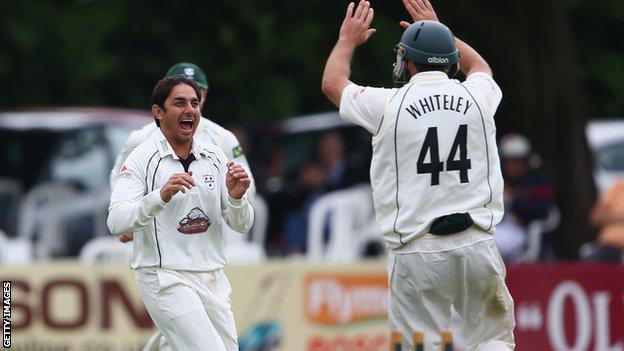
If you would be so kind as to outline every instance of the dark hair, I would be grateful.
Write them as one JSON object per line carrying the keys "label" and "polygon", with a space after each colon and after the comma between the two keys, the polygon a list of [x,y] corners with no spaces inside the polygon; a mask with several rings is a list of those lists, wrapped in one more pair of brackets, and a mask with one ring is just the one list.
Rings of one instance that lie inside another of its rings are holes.
{"label": "dark hair", "polygon": [[[200,89],[196,82],[192,80],[187,78],[183,75],[172,75],[159,80],[153,90],[151,97],[151,105],[158,105],[161,109],[166,110],[164,106],[165,101],[171,92],[174,87],[180,84],[185,84],[191,86],[195,91],[197,98],[201,100],[201,94]],[[155,116],[154,118],[158,127],[160,127],[160,122]]]}
{"label": "dark hair", "polygon": [[434,71],[447,72],[447,70],[450,70],[450,66],[443,66],[425,65],[414,62],[415,67],[416,67],[419,72]]}

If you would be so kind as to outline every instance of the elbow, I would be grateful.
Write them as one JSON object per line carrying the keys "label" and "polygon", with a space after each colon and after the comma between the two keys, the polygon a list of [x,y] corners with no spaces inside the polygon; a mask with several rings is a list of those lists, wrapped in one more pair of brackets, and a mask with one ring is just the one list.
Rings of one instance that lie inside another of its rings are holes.
{"label": "elbow", "polygon": [[332,94],[334,85],[331,79],[327,78],[328,77],[323,77],[321,86],[321,90],[325,96],[326,95],[328,98]]}
{"label": "elbow", "polygon": [[329,79],[324,77],[322,83],[321,89],[324,94],[335,106],[339,107],[342,93],[340,82],[334,79]]}
{"label": "elbow", "polygon": [[122,225],[116,210],[111,208],[109,208],[109,214],[107,220],[107,226],[111,234],[116,236],[124,233],[130,230],[130,228]]}

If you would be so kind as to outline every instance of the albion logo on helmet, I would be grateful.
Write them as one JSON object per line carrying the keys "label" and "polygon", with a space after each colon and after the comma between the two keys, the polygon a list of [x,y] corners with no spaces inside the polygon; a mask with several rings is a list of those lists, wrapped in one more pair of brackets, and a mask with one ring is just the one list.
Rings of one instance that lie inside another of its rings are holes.
{"label": "albion logo on helmet", "polygon": [[427,63],[440,63],[444,64],[449,63],[449,58],[435,57],[429,57],[427,61],[429,62]]}

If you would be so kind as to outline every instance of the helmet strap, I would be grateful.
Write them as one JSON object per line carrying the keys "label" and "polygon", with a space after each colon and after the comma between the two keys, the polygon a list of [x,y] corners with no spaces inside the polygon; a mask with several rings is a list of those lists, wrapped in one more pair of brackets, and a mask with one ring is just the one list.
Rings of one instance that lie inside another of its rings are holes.
{"label": "helmet strap", "polygon": [[406,53],[405,49],[398,45],[395,47],[396,57],[396,61],[393,65],[393,81],[395,86],[399,87],[407,83],[409,80],[407,76],[407,59],[405,59],[405,53]]}

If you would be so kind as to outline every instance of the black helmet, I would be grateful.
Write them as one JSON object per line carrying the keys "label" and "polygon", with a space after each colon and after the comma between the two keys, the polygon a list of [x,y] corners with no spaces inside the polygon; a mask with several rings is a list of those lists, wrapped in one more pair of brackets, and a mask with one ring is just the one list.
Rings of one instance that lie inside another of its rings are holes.
{"label": "black helmet", "polygon": [[436,21],[425,20],[416,22],[409,26],[404,32],[399,43],[395,47],[397,58],[393,73],[395,82],[400,83],[405,83],[402,81],[405,71],[405,65],[408,60],[421,65],[436,66],[452,66],[450,76],[454,76],[457,71],[459,59],[459,52],[455,45],[455,39],[450,29],[440,22]]}

